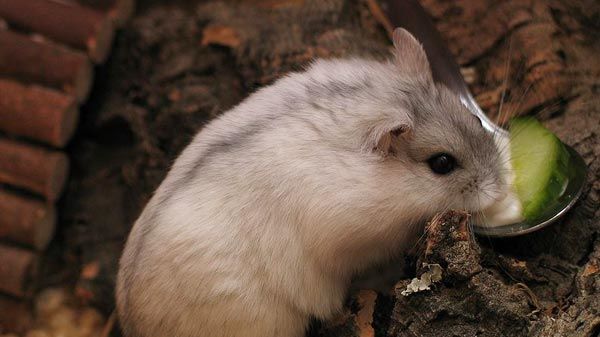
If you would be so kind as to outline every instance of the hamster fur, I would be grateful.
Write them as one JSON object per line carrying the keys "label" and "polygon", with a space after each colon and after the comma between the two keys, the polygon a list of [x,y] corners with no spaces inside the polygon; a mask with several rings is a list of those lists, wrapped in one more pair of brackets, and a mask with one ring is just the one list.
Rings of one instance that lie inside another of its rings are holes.
{"label": "hamster fur", "polygon": [[[315,61],[305,72],[293,73],[260,90],[204,127],[180,156],[132,228],[121,260],[117,283],[117,308],[123,332],[129,337],[302,337],[310,318],[328,319],[341,310],[350,279],[365,268],[395,256],[413,244],[425,221],[438,212],[451,208],[478,211],[501,196],[500,160],[493,138],[446,87],[433,83],[430,67],[421,45],[406,30],[399,29],[394,32],[395,55],[387,62],[359,59]],[[434,173],[427,160],[443,152],[456,159],[456,168],[448,174]]]}

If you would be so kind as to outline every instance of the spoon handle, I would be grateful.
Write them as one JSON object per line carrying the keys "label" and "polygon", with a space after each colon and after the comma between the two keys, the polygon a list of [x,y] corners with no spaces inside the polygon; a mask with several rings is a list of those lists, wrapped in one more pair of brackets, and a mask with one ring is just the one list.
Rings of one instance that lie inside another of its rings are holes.
{"label": "spoon handle", "polygon": [[507,137],[508,133],[491,121],[478,105],[469,90],[463,78],[458,65],[455,61],[453,56],[446,46],[444,42],[425,9],[421,6],[417,0],[379,0],[382,5],[382,9],[394,27],[402,27],[409,31],[421,42],[428,57],[432,70],[433,75],[435,80],[445,85],[459,96],[464,105],[482,121],[482,125],[491,132]]}

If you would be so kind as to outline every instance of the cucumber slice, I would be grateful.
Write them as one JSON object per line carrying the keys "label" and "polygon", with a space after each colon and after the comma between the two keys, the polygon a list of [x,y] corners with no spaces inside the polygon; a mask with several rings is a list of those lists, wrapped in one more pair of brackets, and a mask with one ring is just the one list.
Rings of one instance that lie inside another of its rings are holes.
{"label": "cucumber slice", "polygon": [[509,125],[510,139],[511,162],[515,175],[514,186],[523,208],[523,217],[528,220],[534,220],[540,217],[545,209],[563,193],[568,181],[568,164],[570,155],[565,147],[559,139],[534,118],[523,117],[511,120]]}

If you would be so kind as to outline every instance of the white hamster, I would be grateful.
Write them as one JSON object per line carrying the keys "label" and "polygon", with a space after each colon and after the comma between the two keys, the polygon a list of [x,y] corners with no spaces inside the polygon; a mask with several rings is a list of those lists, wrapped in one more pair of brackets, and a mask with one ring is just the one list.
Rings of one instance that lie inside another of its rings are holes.
{"label": "white hamster", "polygon": [[402,28],[394,32],[395,55],[387,62],[359,59],[314,61],[306,71],[289,75],[260,90],[204,127],[179,157],[133,227],[122,256],[117,283],[117,308],[123,332],[129,337],[302,337],[310,318],[327,319],[341,310],[349,282],[357,272],[400,253],[412,244],[426,219],[449,208],[477,211],[492,204],[501,194],[500,159],[492,137],[447,88],[434,83],[425,53],[416,39]]}

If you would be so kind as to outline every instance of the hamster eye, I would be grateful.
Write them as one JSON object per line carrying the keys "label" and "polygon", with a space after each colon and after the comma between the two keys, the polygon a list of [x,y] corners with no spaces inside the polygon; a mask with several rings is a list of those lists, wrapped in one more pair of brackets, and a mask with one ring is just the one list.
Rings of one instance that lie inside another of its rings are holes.
{"label": "hamster eye", "polygon": [[431,169],[434,173],[443,175],[451,172],[455,169],[456,165],[456,160],[452,155],[445,153],[441,153],[431,156],[427,161]]}

